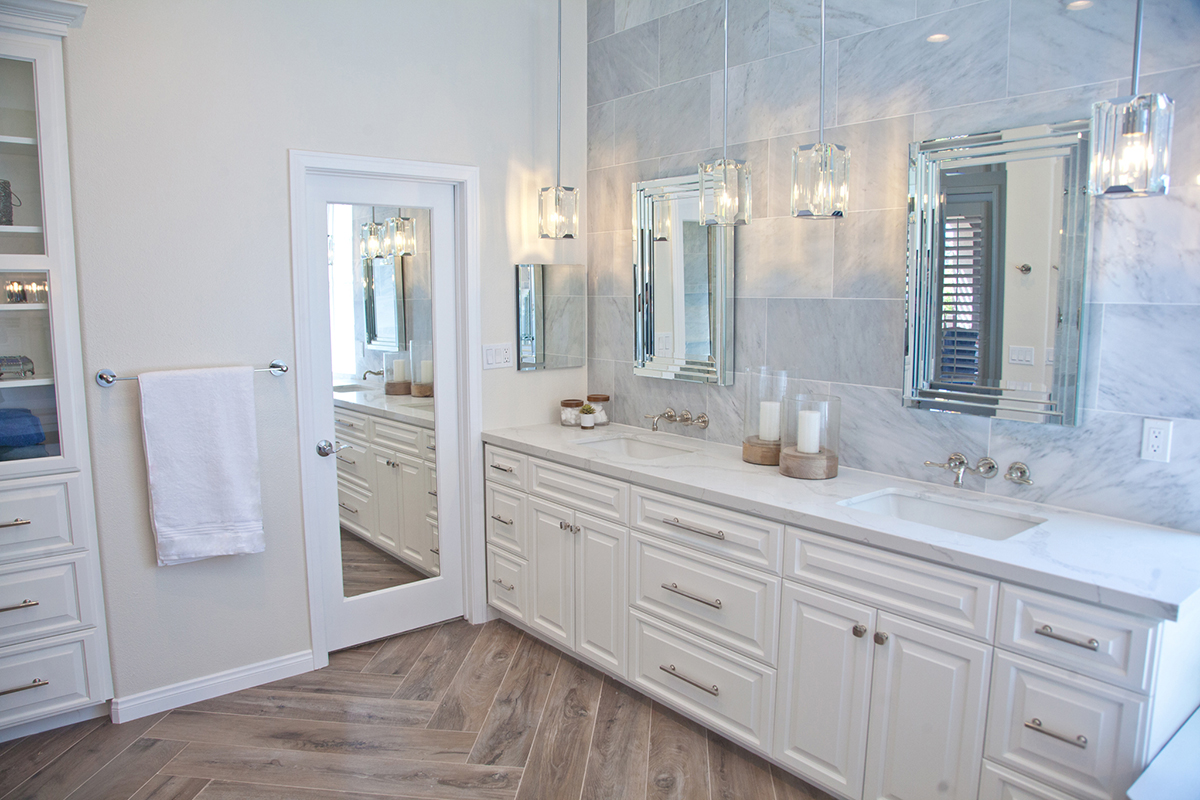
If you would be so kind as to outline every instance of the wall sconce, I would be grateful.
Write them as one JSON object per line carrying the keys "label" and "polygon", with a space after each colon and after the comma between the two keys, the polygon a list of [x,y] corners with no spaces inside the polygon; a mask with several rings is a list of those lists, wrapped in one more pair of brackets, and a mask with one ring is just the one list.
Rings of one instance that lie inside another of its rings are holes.
{"label": "wall sconce", "polygon": [[556,186],[541,189],[539,196],[539,238],[574,239],[578,234],[578,192],[576,188],[563,186],[561,176],[561,145],[562,69],[562,0],[558,1],[557,108],[557,135]]}

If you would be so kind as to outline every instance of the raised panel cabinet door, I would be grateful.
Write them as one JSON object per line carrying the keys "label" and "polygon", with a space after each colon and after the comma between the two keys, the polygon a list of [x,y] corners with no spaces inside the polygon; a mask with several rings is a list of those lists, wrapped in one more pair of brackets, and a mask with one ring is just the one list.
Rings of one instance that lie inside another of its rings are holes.
{"label": "raised panel cabinet door", "polygon": [[625,589],[627,572],[626,557],[629,536],[627,529],[577,513],[575,520],[578,529],[577,540],[578,553],[576,558],[578,651],[621,675],[625,674],[627,602]]}
{"label": "raised panel cabinet door", "polygon": [[374,450],[375,469],[374,480],[375,491],[374,502],[376,513],[371,528],[372,541],[378,546],[395,554],[400,554],[402,534],[403,530],[401,480],[397,457],[384,451]]}
{"label": "raised panel cabinet door", "polygon": [[877,611],[870,606],[846,600],[821,591],[785,582],[782,594],[782,613],[780,634],[779,705],[776,718],[775,756],[800,774],[852,798],[862,798],[867,742],[868,717]]}
{"label": "raised panel cabinet door", "polygon": [[431,572],[431,558],[428,526],[426,522],[427,477],[424,462],[417,458],[402,455],[395,457],[400,480],[402,532],[399,553],[402,558],[421,569]]}
{"label": "raised panel cabinet door", "polygon": [[529,559],[531,579],[529,588],[530,624],[546,635],[573,650],[575,646],[575,559],[577,535],[574,530],[574,514],[570,510],[543,500],[531,498],[528,507],[528,532],[531,548]]}
{"label": "raised panel cabinet door", "polygon": [[876,626],[865,782],[863,796],[872,800],[976,800],[982,759],[986,705],[992,647],[880,611]]}

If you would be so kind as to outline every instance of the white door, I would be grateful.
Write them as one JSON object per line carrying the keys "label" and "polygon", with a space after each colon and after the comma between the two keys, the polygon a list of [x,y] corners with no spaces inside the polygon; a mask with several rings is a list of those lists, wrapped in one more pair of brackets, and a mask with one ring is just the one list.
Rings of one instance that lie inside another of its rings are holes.
{"label": "white door", "polygon": [[575,535],[572,511],[543,500],[531,498],[529,504],[529,535],[531,539],[531,548],[529,589],[531,598],[531,625],[572,650],[575,646],[574,600],[575,596]]}
{"label": "white door", "polygon": [[577,615],[578,650],[620,674],[624,675],[627,607],[625,584],[628,531],[622,527],[577,513],[575,520],[577,535],[576,581],[579,588]]}
{"label": "white door", "polygon": [[855,799],[862,797],[868,716],[877,611],[871,607],[786,581],[783,590],[780,648],[780,706],[776,717],[775,756],[803,775]]}
{"label": "white door", "polygon": [[882,612],[877,622],[864,796],[872,800],[975,800],[978,790],[992,647]]}
{"label": "white door", "polygon": [[[323,597],[325,653],[463,615],[463,575],[458,503],[445,500],[438,514],[444,534],[439,544],[440,573],[433,577],[418,574],[421,579],[348,597],[343,589],[343,546],[338,524],[337,459],[319,453],[320,441],[335,441],[333,345],[331,332],[331,206],[361,206],[428,210],[429,312],[426,318],[433,352],[420,358],[432,360],[435,387],[432,410],[437,441],[444,445],[439,451],[442,497],[457,498],[462,482],[457,459],[460,417],[458,385],[459,344],[456,314],[456,259],[455,188],[449,184],[400,179],[392,176],[353,176],[332,172],[307,175],[304,181],[304,250],[308,257],[297,266],[297,379],[301,400],[302,435],[301,472],[304,489],[306,537],[318,538],[319,565],[310,565],[310,587]],[[427,502],[419,461],[415,461],[414,493],[420,495],[423,520]],[[383,540],[395,540],[414,517],[401,512],[395,530],[383,533]],[[388,500],[409,503],[402,476],[384,493],[400,492]],[[357,552],[376,558],[378,548],[364,541]],[[426,545],[420,568],[428,567],[431,556]],[[380,507],[379,520],[392,514]],[[390,460],[402,464],[411,459],[395,457]],[[376,463],[381,472],[389,467]]]}

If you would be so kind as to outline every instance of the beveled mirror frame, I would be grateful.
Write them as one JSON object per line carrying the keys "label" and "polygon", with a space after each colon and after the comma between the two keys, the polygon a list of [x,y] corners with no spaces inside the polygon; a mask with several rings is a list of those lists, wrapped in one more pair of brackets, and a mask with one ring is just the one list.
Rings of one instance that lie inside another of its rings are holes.
{"label": "beveled mirror frame", "polygon": [[708,226],[708,242],[710,356],[705,360],[654,355],[654,312],[652,276],[653,206],[656,201],[695,197],[698,202],[700,188],[698,174],[633,183],[633,230],[634,374],[640,376],[732,386],[734,379],[734,289],[735,285],[734,230],[732,226]]}
{"label": "beveled mirror frame", "polygon": [[[906,308],[904,402],[907,407],[1071,426],[1077,425],[1081,383],[1081,332],[1084,321],[1084,285],[1089,251],[1091,202],[1087,194],[1089,124],[1086,120],[1047,125],[1045,134],[1005,140],[1001,131],[916,142],[910,145],[910,182]],[[965,167],[1049,157],[1064,156],[1063,241],[1058,281],[1058,324],[1055,335],[1053,382],[1048,392],[937,383],[935,377],[939,315],[937,247],[939,231],[945,223],[940,182],[941,171],[948,166]]]}

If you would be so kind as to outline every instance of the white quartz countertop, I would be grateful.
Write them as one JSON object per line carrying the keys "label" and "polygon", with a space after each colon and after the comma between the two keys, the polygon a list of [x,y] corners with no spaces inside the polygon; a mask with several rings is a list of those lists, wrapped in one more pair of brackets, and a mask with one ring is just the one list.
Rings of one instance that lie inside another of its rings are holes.
{"label": "white quartz countertop", "polygon": [[[943,486],[841,467],[838,477],[822,481],[796,480],[779,475],[777,468],[743,463],[740,448],[615,424],[589,431],[549,424],[485,431],[483,442],[594,473],[946,565],[1155,618],[1176,620],[1186,601],[1200,602],[1200,535],[1034,503],[995,497],[951,487],[949,472]],[[840,501],[889,488],[898,488],[928,496],[973,501],[979,508],[1043,517],[1046,521],[1005,540],[992,540],[839,505]],[[602,453],[577,441],[627,433],[690,449],[689,453],[647,461]]]}
{"label": "white quartz countertop", "polygon": [[334,392],[334,406],[340,408],[429,429],[434,429],[434,409],[432,397],[415,397],[411,395],[387,395],[381,386],[377,391]]}

